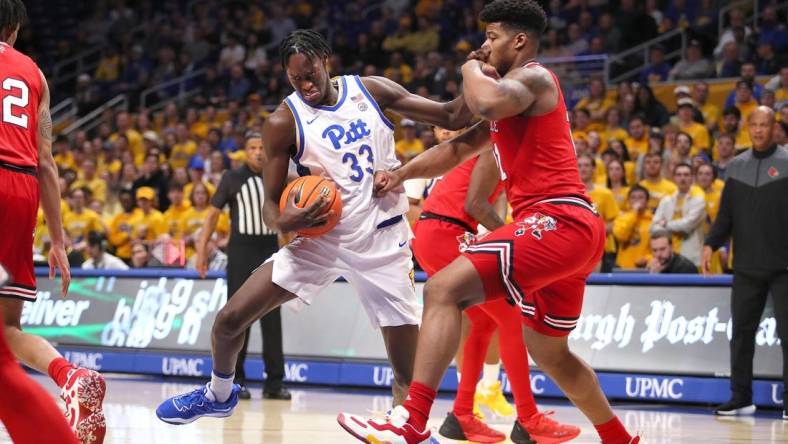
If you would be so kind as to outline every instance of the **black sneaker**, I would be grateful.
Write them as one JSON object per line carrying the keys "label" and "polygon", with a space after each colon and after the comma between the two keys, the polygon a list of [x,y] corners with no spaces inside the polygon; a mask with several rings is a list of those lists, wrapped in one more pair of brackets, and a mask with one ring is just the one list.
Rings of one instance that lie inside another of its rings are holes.
{"label": "black sneaker", "polygon": [[444,437],[450,439],[463,441],[467,439],[456,417],[452,412],[448,412],[446,418],[443,423],[439,429],[439,434]]}
{"label": "black sneaker", "polygon": [[720,416],[736,416],[753,415],[757,407],[750,402],[741,402],[732,400],[719,406],[714,410],[714,414]]}
{"label": "black sneaker", "polygon": [[238,398],[242,400],[247,400],[251,399],[251,394],[250,392],[245,385],[240,385],[240,390],[238,393]]}
{"label": "black sneaker", "polygon": [[280,400],[291,400],[291,394],[285,386],[281,385],[271,389],[267,388],[263,390],[263,396],[265,399]]}
{"label": "black sneaker", "polygon": [[536,444],[538,442],[533,440],[528,432],[522,426],[519,421],[515,421],[514,426],[510,435],[511,441],[515,444]]}

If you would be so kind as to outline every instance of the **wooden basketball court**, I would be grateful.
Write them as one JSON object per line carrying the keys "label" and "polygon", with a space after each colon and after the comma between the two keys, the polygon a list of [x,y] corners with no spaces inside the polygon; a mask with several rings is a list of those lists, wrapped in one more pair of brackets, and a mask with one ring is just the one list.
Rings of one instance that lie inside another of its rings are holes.
{"label": "wooden basketball court", "polygon": [[[318,388],[294,388],[292,402],[261,400],[260,386],[252,387],[253,400],[241,402],[232,418],[223,419],[205,418],[188,425],[174,426],[160,422],[154,414],[155,408],[165,398],[197,387],[196,383],[172,382],[159,379],[108,375],[108,391],[105,407],[108,424],[107,444],[211,443],[220,444],[332,444],[356,442],[336,425],[335,416],[341,410],[362,414],[383,413],[390,405],[391,399],[384,391],[341,391]],[[788,421],[780,420],[780,412],[773,410],[760,412],[754,417],[736,420],[720,420],[709,414],[709,409],[697,407],[680,408],[653,404],[622,404],[615,408],[629,429],[641,431],[649,444],[708,443],[788,443]],[[570,404],[551,400],[539,400],[541,410],[554,410],[556,420],[581,425],[583,432],[575,443],[599,443],[593,428]],[[437,430],[452,401],[444,397],[435,404],[430,425]],[[507,433],[511,430],[512,419],[494,418],[490,422],[497,428]],[[55,387],[48,378],[36,375],[35,379],[55,395]],[[4,430],[0,430],[0,443],[12,442]],[[435,435],[441,443],[455,442]]]}

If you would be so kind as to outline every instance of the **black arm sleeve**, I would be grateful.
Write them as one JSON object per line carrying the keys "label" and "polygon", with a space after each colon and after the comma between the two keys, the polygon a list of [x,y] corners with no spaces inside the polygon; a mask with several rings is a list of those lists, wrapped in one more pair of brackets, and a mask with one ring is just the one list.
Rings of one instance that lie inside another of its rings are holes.
{"label": "black arm sleeve", "polygon": [[716,219],[711,228],[710,232],[705,240],[705,245],[710,246],[713,250],[717,250],[727,242],[732,232],[733,220],[733,197],[734,189],[736,182],[728,178],[722,191],[719,211]]}

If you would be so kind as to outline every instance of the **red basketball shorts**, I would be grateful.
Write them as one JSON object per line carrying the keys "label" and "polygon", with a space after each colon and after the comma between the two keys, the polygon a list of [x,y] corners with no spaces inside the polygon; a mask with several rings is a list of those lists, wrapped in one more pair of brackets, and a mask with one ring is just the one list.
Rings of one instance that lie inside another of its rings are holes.
{"label": "red basketball shorts", "polygon": [[604,222],[587,202],[576,198],[562,198],[540,203],[528,209],[523,217],[514,223],[499,228],[468,249],[464,254],[474,265],[484,285],[486,298],[506,297],[509,302],[519,308],[523,315],[525,324],[540,333],[552,336],[566,336],[575,328],[581,311],[586,280],[603,255],[605,236]]}
{"label": "red basketball shorts", "polygon": [[419,264],[429,277],[435,274],[460,256],[458,236],[465,234],[465,229],[456,224],[434,219],[424,219],[418,221],[413,228],[415,237],[412,243],[412,249],[415,257]]}
{"label": "red basketball shorts", "polygon": [[36,299],[36,282],[33,265],[33,242],[39,199],[39,191],[37,178],[30,174],[10,170],[0,166],[0,262],[11,275],[11,279],[8,284],[0,289],[0,297],[12,297],[31,301]]}

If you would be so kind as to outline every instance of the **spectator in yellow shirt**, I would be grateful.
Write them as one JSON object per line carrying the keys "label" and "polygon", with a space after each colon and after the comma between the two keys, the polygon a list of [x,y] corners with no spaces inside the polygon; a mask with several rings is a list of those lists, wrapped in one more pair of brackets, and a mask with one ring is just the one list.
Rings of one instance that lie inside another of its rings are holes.
{"label": "spectator in yellow shirt", "polygon": [[693,157],[702,151],[709,152],[711,145],[707,128],[703,125],[694,121],[694,117],[696,109],[694,101],[689,98],[681,98],[678,103],[677,117],[680,130],[692,137],[692,144],[690,154]]}
{"label": "spectator in yellow shirt", "polygon": [[627,210],[627,201],[629,189],[627,177],[626,178],[624,164],[618,159],[614,159],[607,163],[607,177],[606,184],[608,189],[612,192],[615,201],[621,211]]}
{"label": "spectator in yellow shirt", "polygon": [[140,132],[134,129],[129,112],[122,111],[116,115],[116,122],[117,132],[110,136],[110,142],[114,142],[120,135],[124,135],[126,137],[128,144],[128,148],[131,152],[136,166],[141,166],[143,162],[145,154],[145,148],[143,138]]}
{"label": "spectator in yellow shirt", "polygon": [[581,100],[576,104],[575,109],[586,109],[589,113],[590,121],[589,130],[604,131],[606,124],[606,112],[616,104],[612,98],[608,98],[606,94],[606,87],[603,79],[598,76],[594,76],[589,83],[589,95]]}
{"label": "spectator in yellow shirt", "polygon": [[97,176],[97,168],[96,161],[91,158],[86,158],[81,165],[81,178],[78,178],[71,186],[71,190],[84,187],[90,190],[94,199],[103,203],[107,203],[107,184],[105,180]]}
{"label": "spectator in yellow shirt", "polygon": [[587,139],[588,135],[590,122],[590,112],[583,108],[575,108],[572,114],[572,135],[573,139]]}
{"label": "spectator in yellow shirt", "polygon": [[743,125],[741,121],[742,113],[737,107],[726,108],[723,114],[722,125],[720,132],[734,137],[735,142],[734,144],[736,151],[742,151],[751,148],[752,143],[749,137],[749,133],[743,129]]}
{"label": "spectator in yellow shirt", "polygon": [[609,145],[612,140],[624,140],[628,137],[628,133],[621,125],[621,112],[617,107],[613,106],[607,109],[605,117],[606,121],[606,125],[605,129],[601,135],[602,137],[602,144],[601,149],[604,151]]}
{"label": "spectator in yellow shirt", "polygon": [[173,182],[169,185],[168,194],[171,203],[169,207],[163,214],[165,227],[165,231],[172,239],[182,239],[181,223],[184,215],[191,207],[188,201],[184,199],[184,195],[183,186],[177,183]]}
{"label": "spectator in yellow shirt", "polygon": [[634,158],[636,158],[647,153],[649,148],[648,128],[642,115],[636,114],[630,118],[629,125],[628,124],[629,135],[625,142],[630,154]]}
{"label": "spectator in yellow shirt", "polygon": [[637,175],[636,170],[636,160],[631,158],[630,153],[624,141],[620,139],[616,139],[609,142],[610,149],[616,153],[619,160],[623,163],[626,177],[627,183],[631,184],[636,182]]}
{"label": "spectator in yellow shirt", "polygon": [[178,124],[175,136],[175,142],[172,146],[170,154],[170,165],[173,169],[181,167],[186,167],[197,149],[197,143],[191,139],[189,131],[185,124]]}
{"label": "spectator in yellow shirt", "polygon": [[655,153],[650,153],[645,156],[643,169],[644,179],[640,181],[639,185],[647,190],[649,195],[648,206],[649,210],[653,213],[656,209],[660,201],[663,197],[671,195],[677,191],[678,189],[674,183],[664,178],[662,174],[663,162],[662,155]]}
{"label": "spectator in yellow shirt", "polygon": [[416,125],[414,121],[409,119],[403,119],[400,123],[402,134],[402,139],[396,142],[395,147],[397,155],[405,162],[409,160],[424,151],[425,148],[422,142],[417,136],[415,127]]}
{"label": "spectator in yellow shirt", "polygon": [[735,107],[741,112],[742,131],[746,133],[748,132],[749,118],[750,114],[759,106],[758,101],[753,98],[753,82],[750,80],[740,80],[736,82],[735,101]]}
{"label": "spectator in yellow shirt", "polygon": [[695,82],[692,91],[692,98],[703,116],[705,125],[708,131],[714,131],[718,125],[721,115],[720,109],[712,103],[708,102],[709,90],[709,84],[702,80]]}
{"label": "spectator in yellow shirt", "polygon": [[[186,243],[187,251],[186,255],[188,259],[194,254],[196,243],[199,237],[199,233],[204,221],[208,215],[210,207],[210,198],[212,194],[208,189],[205,184],[201,183],[195,185],[191,192],[190,199],[192,203],[192,207],[185,211],[181,218],[181,225],[180,230],[183,239]],[[216,228],[216,232],[220,239],[217,243],[223,244],[229,234],[230,224],[229,218],[225,212],[221,212],[218,221]]]}
{"label": "spectator in yellow shirt", "polygon": [[598,264],[597,269],[606,272],[611,272],[615,261],[616,246],[614,238],[612,234],[613,223],[619,212],[613,193],[607,187],[600,185],[594,183],[595,170],[595,160],[593,156],[587,153],[578,155],[578,166],[580,177],[584,184],[588,193],[602,218],[605,222],[607,236],[605,246],[605,255],[602,262]]}
{"label": "spectator in yellow shirt", "polygon": [[183,188],[184,194],[186,196],[191,196],[194,187],[198,184],[202,184],[206,186],[211,195],[215,192],[216,188],[209,182],[205,179],[205,165],[203,161],[198,158],[193,158],[189,165],[188,173],[190,180]]}
{"label": "spectator in yellow shirt", "polygon": [[630,210],[622,213],[615,219],[612,232],[618,244],[616,264],[621,269],[635,269],[645,267],[649,261],[650,250],[649,245],[650,236],[649,231],[653,216],[652,212],[647,205],[650,198],[648,190],[639,185],[633,185],[629,191],[628,198],[628,205]]}
{"label": "spectator in yellow shirt", "polygon": [[119,200],[123,211],[114,217],[110,226],[108,239],[110,244],[114,247],[116,256],[128,262],[131,258],[132,252],[131,248],[132,236],[135,226],[142,218],[142,214],[141,210],[135,207],[134,194],[129,190],[122,190],[119,195]]}
{"label": "spectator in yellow shirt", "polygon": [[150,187],[144,186],[137,189],[136,194],[137,204],[141,212],[141,218],[134,227],[133,238],[150,242],[157,240],[160,235],[166,232],[163,216],[154,206],[156,201],[156,191]]}
{"label": "spectator in yellow shirt", "polygon": [[86,207],[85,191],[81,188],[77,188],[70,191],[71,211],[67,212],[63,218],[63,228],[71,244],[71,253],[75,253],[84,258],[88,237],[92,232],[104,233],[105,231],[101,218],[96,212]]}

